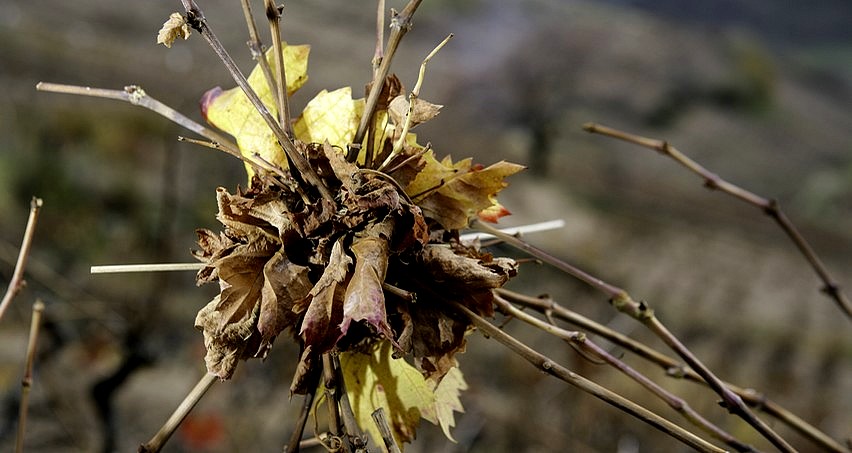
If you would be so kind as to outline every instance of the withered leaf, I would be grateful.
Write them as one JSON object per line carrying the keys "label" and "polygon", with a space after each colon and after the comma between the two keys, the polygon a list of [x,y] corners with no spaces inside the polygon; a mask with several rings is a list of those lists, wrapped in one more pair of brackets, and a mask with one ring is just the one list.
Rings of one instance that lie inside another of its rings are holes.
{"label": "withered leaf", "polygon": [[393,335],[387,322],[384,293],[382,288],[388,267],[389,242],[394,229],[393,218],[387,217],[383,221],[368,226],[361,237],[356,238],[350,248],[355,256],[355,270],[344,295],[343,320],[340,326],[341,333],[346,334],[352,321],[365,321],[388,339],[392,339]]}
{"label": "withered leaf", "polygon": [[269,241],[259,239],[249,244],[242,244],[236,247],[233,252],[214,263],[222,286],[221,299],[216,307],[216,311],[220,314],[220,323],[216,329],[224,329],[227,324],[239,322],[247,317],[259,302],[264,280],[263,273],[264,265],[276,251],[276,245]]}
{"label": "withered leaf", "polygon": [[516,273],[515,261],[505,258],[490,259],[487,264],[478,259],[460,255],[448,246],[436,244],[429,244],[424,247],[419,255],[420,259],[424,266],[437,282],[442,282],[464,292],[472,290],[500,288]]}
{"label": "withered leaf", "polygon": [[184,16],[179,13],[175,12],[170,15],[168,20],[164,23],[157,36],[157,44],[163,44],[169,49],[174,42],[178,38],[188,39],[191,33],[191,29]]}
{"label": "withered leaf", "polygon": [[299,362],[290,385],[290,394],[305,394],[310,390],[312,373],[315,372],[317,367],[315,367],[317,357],[312,350],[312,346],[308,345],[304,349],[301,354]]}
{"label": "withered leaf", "polygon": [[398,341],[401,348],[413,355],[415,364],[428,379],[439,379],[455,364],[454,355],[463,351],[465,344],[465,334],[470,324],[466,319],[456,317],[453,313],[435,308],[441,306],[441,302],[424,297],[416,303],[402,304],[397,306],[403,325]]}
{"label": "withered leaf", "polygon": [[[412,110],[411,123],[410,128],[430,120],[438,114],[443,105],[434,104],[419,98],[415,98],[414,105]],[[391,101],[388,110],[390,117],[395,124],[401,127],[405,123],[407,114],[409,113],[410,103],[405,95],[399,95]]]}
{"label": "withered leaf", "polygon": [[238,194],[232,195],[226,189],[219,187],[217,191],[217,202],[219,210],[216,217],[224,225],[229,229],[231,234],[250,239],[258,235],[264,235],[269,240],[276,240],[283,232],[289,228],[289,219],[280,213],[286,212],[286,206],[283,201],[270,199],[264,200],[255,200]]}
{"label": "withered leaf", "polygon": [[425,216],[433,219],[447,229],[459,229],[467,227],[471,218],[481,211],[496,205],[496,194],[507,186],[505,178],[522,170],[523,166],[503,161],[485,167],[472,165],[471,158],[454,163],[448,157],[438,163],[431,151],[424,154],[425,165],[418,175],[406,188],[406,193],[413,197],[423,211]]}
{"label": "withered leaf", "polygon": [[226,322],[225,318],[228,314],[219,310],[220,296],[218,295],[198,312],[195,322],[195,327],[203,331],[204,342],[206,349],[205,363],[209,372],[224,380],[231,377],[240,359],[247,358],[253,355],[254,347],[248,343],[254,342],[257,337],[253,334],[259,308],[257,304],[244,316],[234,321]]}
{"label": "withered leaf", "polygon": [[300,333],[304,338],[306,345],[313,345],[316,352],[322,352],[332,347],[340,336],[339,328],[334,321],[342,316],[342,300],[345,293],[345,284],[351,259],[343,250],[343,238],[339,238],[333,245],[327,266],[319,279],[309,293],[309,304],[302,322]]}
{"label": "withered leaf", "polygon": [[197,285],[200,285],[218,280],[218,274],[213,263],[231,252],[238,244],[221,232],[217,234],[209,230],[203,229],[196,230],[200,249],[192,252],[193,256],[206,265],[198,271],[196,278]]}
{"label": "withered leaf", "polygon": [[281,249],[265,264],[263,271],[264,281],[261,293],[261,302],[260,313],[257,327],[261,335],[261,348],[264,353],[269,349],[274,338],[285,328],[294,326],[298,314],[294,309],[297,303],[307,296],[312,287],[308,274],[309,268],[294,263],[289,260]]}

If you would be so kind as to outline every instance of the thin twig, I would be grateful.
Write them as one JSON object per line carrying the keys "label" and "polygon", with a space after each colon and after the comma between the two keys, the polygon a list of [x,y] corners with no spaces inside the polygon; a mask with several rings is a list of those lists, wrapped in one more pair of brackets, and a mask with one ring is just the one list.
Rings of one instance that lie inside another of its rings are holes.
{"label": "thin twig", "polygon": [[501,232],[497,229],[475,219],[471,227],[493,234],[508,244],[531,255],[584,282],[607,295],[611,303],[617,310],[630,316],[644,325],[692,367],[721,398],[726,409],[745,420],[781,451],[790,452],[796,451],[770,427],[752,412],[739,396],[730,389],[673,334],[657,319],[653,311],[647,303],[635,301],[625,290],[602,280],[518,238]]}
{"label": "thin twig", "polygon": [[[283,451],[286,453],[297,453],[300,451],[303,433],[312,408],[317,387],[318,380],[314,378],[314,381],[308,385],[308,390],[304,397],[303,403],[299,418],[297,419],[296,426],[288,444]],[[319,373],[313,373],[318,377],[319,377]]]}
{"label": "thin twig", "polygon": [[156,99],[149,96],[141,87],[134,85],[127,86],[124,90],[117,90],[41,82],[35,87],[41,91],[96,97],[124,101],[150,110],[193,132],[211,141],[207,142],[178,136],[178,140],[201,145],[224,152],[243,161],[257,171],[261,167],[255,162],[240,153],[238,145],[218,132],[203,126]]}
{"label": "thin twig", "polygon": [[848,318],[852,321],[852,304],[837,282],[832,278],[827,269],[810,244],[801,234],[781,209],[777,200],[762,197],[725,180],[688,157],[666,141],[647,138],[593,123],[587,123],[582,128],[588,132],[603,135],[638,145],[655,151],[672,159],[704,179],[704,186],[711,190],[719,190],[756,207],[774,220],[782,229],[809,263],[823,283],[822,292],[831,297]]}
{"label": "thin twig", "polygon": [[274,91],[277,102],[279,118],[280,123],[287,135],[292,139],[293,135],[292,126],[290,120],[291,116],[288,98],[286,71],[283,59],[283,49],[281,43],[280,22],[281,14],[279,8],[274,4],[273,0],[264,0],[266,15],[268,19],[271,37],[275,55],[276,77],[276,90]]}
{"label": "thin twig", "polygon": [[[351,444],[348,437],[344,435],[345,429],[341,423],[339,400],[341,397],[341,392],[337,383],[337,376],[334,370],[331,355],[327,353],[322,355],[322,365],[323,363],[322,376],[323,382],[325,389],[325,396],[329,417],[329,430],[332,438],[336,438],[340,443],[340,448],[347,452],[352,452]],[[343,397],[347,397],[344,393]]]}
{"label": "thin twig", "polygon": [[384,26],[385,10],[385,0],[377,0],[376,25],[376,45],[373,57],[371,61],[373,72],[373,79],[375,80],[382,62],[384,54],[384,32],[385,24]]}
{"label": "thin twig", "polygon": [[202,263],[162,263],[158,264],[132,264],[108,265],[90,266],[90,274],[128,273],[147,272],[189,271],[197,271],[206,266]]}
{"label": "thin twig", "polygon": [[429,61],[455,36],[451,33],[428,54],[421,63],[417,81],[413,89],[409,94],[409,106],[401,133],[391,152],[377,170],[383,171],[402,150],[413,120],[414,111],[425,76],[426,67]]}
{"label": "thin twig", "polygon": [[402,453],[402,452],[391,432],[383,407],[379,407],[370,415],[376,424],[381,435],[385,446],[389,453]]}
{"label": "thin twig", "polygon": [[[247,43],[253,60],[255,60],[260,67],[263,73],[271,93],[277,93],[277,84],[273,75],[266,56],[264,47],[260,39],[251,9],[250,0],[241,0],[243,10],[250,39]],[[282,111],[278,102],[278,98],[275,97],[276,105],[279,112]]]}
{"label": "thin twig", "polygon": [[541,320],[515,307],[508,301],[495,292],[495,304],[500,311],[507,315],[515,318],[566,341],[584,354],[590,354],[594,357],[604,361],[644,387],[682,415],[686,420],[740,452],[751,452],[756,451],[753,447],[740,441],[696,412],[686,401],[663,388],[649,378],[615,357],[587,338],[585,334],[578,332],[565,330]]}
{"label": "thin twig", "polygon": [[[391,32],[388,39],[388,43],[379,67],[374,76],[371,87],[359,125],[353,140],[353,144],[362,144],[368,126],[371,122],[381,93],[393,59],[402,38],[410,29],[412,25],[411,20],[422,0],[410,0],[401,12],[392,16],[391,21]],[[354,162],[358,153],[358,147],[350,146],[346,157],[348,161]]]}
{"label": "thin twig", "polygon": [[174,432],[193,408],[217,379],[215,375],[211,373],[206,373],[184,399],[156,434],[146,443],[140,446],[138,450],[139,453],[151,453],[160,451],[165,444]]}
{"label": "thin twig", "polygon": [[[549,231],[562,228],[565,226],[565,221],[561,219],[554,220],[519,226],[517,227],[502,228],[500,231],[513,236],[518,235],[522,236],[527,234],[539,232]],[[495,237],[489,234],[478,232],[473,232],[460,235],[459,237],[459,241],[464,242],[471,242],[477,240],[483,240],[492,239]]]}
{"label": "thin twig", "polygon": [[[546,312],[557,318],[575,325],[610,341],[661,367],[669,377],[687,380],[707,386],[706,382],[693,370],[679,361],[635,340],[575,312],[549,298],[540,298],[528,296],[501,288],[494,291],[512,302],[531,308],[542,313]],[[848,449],[826,434],[756,390],[743,388],[725,381],[725,385],[742,398],[746,404],[779,420],[819,446],[823,450],[838,453],[849,453]]]}
{"label": "thin twig", "polygon": [[43,204],[42,198],[32,197],[30,205],[30,211],[21,246],[15,266],[12,277],[0,304],[0,318],[1,320],[11,302],[24,287],[26,283],[23,276],[29,255],[36,226],[40,209]]}
{"label": "thin twig", "polygon": [[26,356],[25,370],[21,385],[21,399],[19,409],[18,429],[16,443],[16,453],[23,453],[24,440],[26,431],[29,397],[33,381],[32,374],[41,319],[45,306],[41,300],[37,300],[33,306],[31,324]]}
{"label": "thin twig", "polygon": [[177,140],[180,142],[184,142],[224,152],[243,161],[243,162],[252,166],[257,171],[260,167],[259,165],[241,154],[238,148],[230,148],[219,143],[212,141],[195,139],[178,135]]}
{"label": "thin twig", "polygon": [[60,84],[41,82],[36,85],[36,89],[40,91],[106,98],[123,101],[151,110],[179,125],[228,149],[238,149],[237,145],[221,134],[213,130],[203,126],[147,94],[141,87],[134,85],[127,86],[122,90],[117,90]]}
{"label": "thin twig", "polygon": [[630,400],[619,395],[606,388],[571,371],[531,348],[490,323],[460,303],[452,302],[453,307],[468,317],[483,334],[498,341],[541,370],[562,380],[645,422],[691,447],[701,452],[723,452],[724,450],[711,444],[703,439]]}
{"label": "thin twig", "polygon": [[242,90],[264,120],[283,149],[288,160],[292,164],[291,171],[296,173],[319,192],[322,197],[334,203],[334,197],[302,154],[296,149],[295,145],[269,111],[267,107],[260,99],[255,91],[249,84],[246,78],[225,49],[206,21],[203,12],[197,5],[194,0],[180,0],[186,11],[187,21],[195,30],[199,32],[223,63],[234,80]]}
{"label": "thin twig", "polygon": [[333,369],[336,375],[336,379],[337,389],[340,394],[339,403],[341,416],[345,430],[350,442],[356,451],[359,451],[366,446],[366,437],[359,427],[352,408],[346,386],[345,380],[339,360],[338,355],[332,355],[331,358]]}

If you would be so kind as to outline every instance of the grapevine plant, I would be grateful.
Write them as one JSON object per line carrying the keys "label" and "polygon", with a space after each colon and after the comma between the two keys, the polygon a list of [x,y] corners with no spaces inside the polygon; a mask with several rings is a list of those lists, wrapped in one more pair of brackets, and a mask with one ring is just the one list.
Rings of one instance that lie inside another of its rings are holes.
{"label": "grapevine plant", "polygon": [[[266,356],[279,335],[297,342],[302,350],[290,388],[292,394],[307,394],[335,384],[319,380],[323,370],[345,388],[352,417],[378,446],[383,436],[371,415],[381,407],[396,444],[412,441],[420,417],[440,425],[449,438],[455,410],[462,410],[457,395],[466,386],[455,356],[463,349],[471,321],[451,307],[454,301],[483,316],[494,316],[493,289],[503,286],[518,270],[513,259],[492,256],[475,245],[459,241],[459,234],[475,217],[493,221],[508,213],[494,198],[506,185],[505,178],[523,169],[520,165],[500,161],[485,168],[467,159],[454,162],[449,156],[439,161],[431,147],[421,145],[411,129],[435,116],[441,107],[408,92],[393,74],[373,82],[370,92],[376,99],[369,110],[366,99],[353,99],[350,87],[318,93],[292,122],[280,113],[287,101],[276,103],[277,89],[285,79],[287,97],[306,83],[309,46],[283,43],[268,50],[246,80],[248,88],[212,89],[203,96],[200,108],[209,123],[234,137],[249,176],[248,187],[232,193],[221,187],[216,194],[222,231],[199,230],[197,258],[204,264],[197,277],[198,283],[218,283],[222,291],[198,313],[195,325],[203,332],[208,372],[223,380],[231,377],[240,360]],[[189,34],[188,25],[204,30],[203,19],[191,13],[186,16],[175,13],[160,32],[159,40],[169,46],[176,37]],[[279,67],[284,77],[264,79],[263,61],[270,67]],[[353,444],[364,447],[363,438],[353,437]]]}
{"label": "grapevine plant", "polygon": [[[443,158],[411,130],[436,116],[442,107],[419,98],[427,63],[450,37],[424,59],[416,82],[410,92],[388,69],[401,39],[408,31],[420,0],[412,0],[399,12],[391,10],[390,31],[384,46],[384,2],[379,0],[377,45],[365,98],[355,99],[351,87],[320,91],[297,116],[291,115],[288,98],[308,80],[309,45],[290,45],[279,38],[281,9],[268,0],[264,1],[273,47],[264,50],[247,0],[242,1],[256,66],[246,78],[221,45],[194,0],[181,0],[184,10],[170,15],[156,39],[167,47],[197,31],[221,59],[237,86],[231,89],[211,88],[201,98],[202,116],[213,128],[204,127],[147,95],[140,87],[106,90],[42,83],[39,89],[119,99],[154,110],[205,138],[184,140],[226,152],[243,161],[248,177],[246,187],[216,189],[220,231],[198,229],[197,282],[218,284],[220,292],[198,312],[194,325],[203,335],[207,373],[158,433],[139,450],[157,452],[214,381],[230,379],[242,360],[267,357],[276,341],[294,341],[300,348],[289,392],[304,396],[304,404],[286,451],[298,451],[309,419],[327,424],[315,437],[330,451],[398,451],[413,439],[421,417],[439,426],[451,440],[455,413],[463,410],[459,396],[467,386],[457,361],[469,333],[476,328],[550,374],[634,416],[699,451],[725,451],[713,443],[567,369],[515,339],[487,320],[499,312],[567,341],[586,358],[611,365],[659,397],[704,434],[736,451],[756,451],[755,447],[731,435],[696,412],[688,404],[589,340],[583,333],[564,330],[554,320],[567,321],[602,336],[665,369],[670,376],[692,380],[712,388],[728,411],[740,417],[781,452],[795,450],[752,411],[757,408],[788,424],[827,451],[845,451],[840,444],[759,393],[721,381],[657,319],[647,302],[637,302],[625,291],[489,225],[509,213],[495,197],[524,166],[502,161],[484,167],[468,159]],[[642,323],[678,355],[676,360],[594,322],[546,298],[533,298],[501,288],[518,273],[518,261],[490,254],[476,241],[463,241],[459,231],[473,228],[487,231],[500,240],[554,266],[605,294],[615,308]],[[796,231],[774,204],[728,183],[682,155],[670,145],[591,124],[585,129],[655,149],[675,159],[706,179],[708,188],[724,191],[762,208],[788,231]],[[815,257],[806,254],[839,306],[848,314],[848,301]],[[519,305],[543,314],[546,321],[519,309]]]}

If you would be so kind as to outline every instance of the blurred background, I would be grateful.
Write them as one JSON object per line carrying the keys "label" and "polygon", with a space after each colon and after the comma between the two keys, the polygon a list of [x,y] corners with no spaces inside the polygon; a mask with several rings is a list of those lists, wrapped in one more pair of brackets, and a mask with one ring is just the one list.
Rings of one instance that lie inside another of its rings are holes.
{"label": "blurred background", "polygon": [[[852,437],[852,329],[833,302],[819,293],[820,283],[780,230],[756,209],[702,187],[700,179],[650,151],[582,132],[581,125],[591,120],[667,141],[732,182],[779,201],[849,293],[852,287],[852,4],[846,0],[786,1],[554,0],[429,0],[423,3],[392,67],[406,86],[413,86],[420,61],[449,32],[457,36],[429,65],[421,97],[445,106],[440,116],[416,132],[441,155],[470,156],[485,164],[504,159],[530,166],[500,197],[514,215],[501,222],[508,226],[564,218],[567,227],[528,240],[648,301],[660,318],[722,378],[761,391],[839,440]],[[197,99],[212,86],[232,87],[229,76],[198,34],[168,49],[155,44],[157,30],[180,2],[142,2],[16,0],[0,2],[0,274],[10,280],[32,195],[45,199],[27,272],[27,285],[0,324],[0,450],[12,448],[31,303],[41,297],[48,306],[37,361],[27,445],[29,451],[132,451],[154,433],[204,372],[202,338],[192,326],[196,312],[217,292],[214,286],[195,288],[193,273],[89,275],[90,265],[189,261],[197,227],[217,229],[214,189],[245,183],[243,165],[222,153],[175,141],[184,130],[151,112],[117,101],[35,92],[39,80],[116,89],[137,83],[154,97],[201,122]],[[680,451],[686,448],[640,422],[540,372],[493,341],[474,334],[460,362],[471,388],[462,398],[467,413],[457,416],[456,445],[444,440],[439,428],[423,424],[411,452]],[[289,436],[302,400],[287,400],[297,349],[282,338],[267,360],[243,363],[232,381],[215,385],[165,449],[174,452],[279,451]],[[374,44],[375,2],[289,0],[285,5],[284,37],[290,42],[312,44],[308,83],[291,101],[296,112],[319,90],[351,85],[358,94],[369,78]],[[509,287],[532,295],[549,294],[565,305],[662,350],[663,346],[631,320],[617,314],[600,294],[548,268],[526,263]],[[561,343],[514,321],[505,329],[567,366],[681,423],[683,419],[611,369],[591,363]],[[624,352],[624,359],[685,398],[705,415],[744,440],[768,448],[751,429],[726,414],[709,391],[665,377],[663,372]],[[246,72],[252,68],[239,1],[199,1],[216,33]],[[804,452],[817,448],[774,420],[767,421]]]}

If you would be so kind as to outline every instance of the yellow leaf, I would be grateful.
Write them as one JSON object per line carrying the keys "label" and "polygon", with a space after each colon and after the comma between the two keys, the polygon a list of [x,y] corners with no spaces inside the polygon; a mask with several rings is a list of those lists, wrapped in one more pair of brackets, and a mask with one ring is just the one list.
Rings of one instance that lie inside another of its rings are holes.
{"label": "yellow leaf", "polygon": [[168,48],[170,48],[174,41],[178,38],[188,39],[191,33],[191,29],[183,16],[179,13],[176,12],[171,14],[169,18],[158,32],[157,41],[158,44],[162,43]]}
{"label": "yellow leaf", "polygon": [[322,143],[327,140],[332,146],[344,149],[351,143],[359,124],[361,111],[363,111],[363,100],[352,100],[351,87],[344,87],[331,92],[323,90],[314,97],[307,105],[293,127],[295,136],[300,140],[307,143]]}
{"label": "yellow leaf", "polygon": [[[287,165],[285,154],[268,126],[240,88],[236,87],[225,91],[210,90],[202,101],[202,109],[208,122],[235,137],[242,154],[247,157],[252,157],[255,153],[285,169]],[[284,46],[282,51],[286,73],[288,94],[295,92],[307,81],[307,65],[310,46],[306,45],[292,46],[282,42]],[[256,65],[247,80],[274,117],[277,113],[274,100],[275,95],[271,90],[259,65]],[[269,49],[265,56],[270,65],[274,67],[274,49]],[[251,169],[247,166],[248,174],[252,174]]]}
{"label": "yellow leaf", "polygon": [[419,371],[402,359],[393,359],[392,348],[389,341],[381,341],[367,354],[356,352],[345,352],[339,355],[348,397],[360,428],[369,433],[374,444],[385,450],[379,430],[370,415],[379,407],[383,408],[392,432],[399,446],[414,439],[416,426],[419,422],[422,413],[435,405],[435,395],[431,388]]}
{"label": "yellow leaf", "polygon": [[473,165],[470,158],[453,163],[449,156],[439,163],[436,159],[431,150],[423,155],[424,167],[408,185],[405,190],[423,211],[424,215],[437,221],[446,229],[460,229],[468,226],[471,218],[486,209],[486,216],[495,214],[498,204],[496,194],[508,185],[503,179],[522,170],[523,166],[507,162],[501,161],[484,168],[479,165]]}
{"label": "yellow leaf", "polygon": [[466,390],[468,386],[459,367],[452,367],[436,386],[430,379],[429,383],[434,387],[435,403],[423,412],[423,418],[441,427],[446,437],[456,443],[450,432],[450,428],[455,426],[454,411],[459,412],[465,412],[459,398],[461,391]]}

